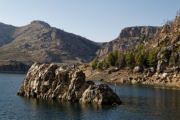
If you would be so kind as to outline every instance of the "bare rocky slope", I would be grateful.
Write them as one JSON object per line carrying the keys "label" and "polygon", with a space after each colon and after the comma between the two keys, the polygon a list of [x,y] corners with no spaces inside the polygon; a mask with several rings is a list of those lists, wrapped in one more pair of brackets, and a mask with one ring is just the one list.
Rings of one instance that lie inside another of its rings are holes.
{"label": "bare rocky slope", "polygon": [[149,37],[150,37],[156,33],[160,27],[146,26],[137,26],[135,27],[128,27],[123,29],[120,34],[116,39],[109,42],[103,45],[102,48],[100,48],[97,52],[97,56],[100,57],[105,57],[109,52],[117,50],[125,50],[129,49],[134,46],[135,46],[140,42]]}
{"label": "bare rocky slope", "polygon": [[[80,36],[70,33],[64,31],[50,26],[50,25],[44,22],[40,21],[34,21],[30,24],[25,26],[20,27],[16,27],[9,25],[8,25],[1,23],[0,26],[0,65],[6,65],[0,68],[2,68],[2,69],[8,65],[9,65],[13,66],[14,62],[21,63],[28,66],[32,64],[34,62],[49,63],[53,62],[66,63],[72,64],[70,63],[82,63],[91,61],[96,54],[96,52],[99,47],[100,46],[96,43]],[[11,71],[13,70],[8,70]]]}

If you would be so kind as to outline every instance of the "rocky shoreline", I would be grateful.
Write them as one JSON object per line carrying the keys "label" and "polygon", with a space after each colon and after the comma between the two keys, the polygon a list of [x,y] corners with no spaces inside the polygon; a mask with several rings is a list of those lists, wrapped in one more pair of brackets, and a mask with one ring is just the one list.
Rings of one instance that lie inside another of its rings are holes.
{"label": "rocky shoreline", "polygon": [[42,64],[36,63],[32,65],[23,81],[23,83],[17,94],[21,96],[44,99],[49,100],[60,100],[67,101],[84,103],[101,104],[106,104],[110,105],[117,104],[121,104],[121,101],[119,97],[116,93],[114,93],[112,89],[105,84],[95,85],[95,83],[91,81],[86,81],[86,77],[84,73],[81,70],[77,69],[64,69],[56,64]]}
{"label": "rocky shoreline", "polygon": [[141,72],[137,72],[127,68],[121,69],[120,70],[114,67],[112,67],[106,70],[91,70],[87,68],[85,69],[83,69],[83,71],[86,75],[87,76],[87,80],[92,81],[101,81],[109,83],[125,85],[139,85],[147,87],[157,88],[168,89],[173,89],[180,90],[180,72],[177,70],[170,71],[165,71],[162,73],[158,73],[153,71],[153,69],[146,69]]}

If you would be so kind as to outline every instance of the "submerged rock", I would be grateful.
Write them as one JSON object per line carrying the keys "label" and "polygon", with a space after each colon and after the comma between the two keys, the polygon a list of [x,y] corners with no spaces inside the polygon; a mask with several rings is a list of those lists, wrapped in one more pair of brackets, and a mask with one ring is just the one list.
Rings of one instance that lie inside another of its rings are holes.
{"label": "submerged rock", "polygon": [[101,104],[120,104],[121,102],[119,96],[115,94],[111,88],[104,84],[99,85],[95,85],[94,83],[89,81],[85,81],[85,74],[80,70],[75,69],[73,70],[67,70],[69,69],[64,70],[60,69],[60,67],[55,64],[42,64],[36,63],[31,66],[31,67],[28,72],[27,75],[23,81],[23,84],[19,90],[17,94],[21,96],[31,97],[45,99],[53,99],[64,100],[74,102],[92,103]]}

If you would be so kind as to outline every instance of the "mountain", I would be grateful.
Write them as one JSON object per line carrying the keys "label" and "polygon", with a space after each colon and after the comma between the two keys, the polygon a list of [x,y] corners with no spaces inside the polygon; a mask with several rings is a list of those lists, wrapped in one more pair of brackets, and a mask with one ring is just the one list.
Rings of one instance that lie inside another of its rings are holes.
{"label": "mountain", "polygon": [[125,50],[137,45],[139,42],[146,38],[151,36],[156,33],[159,28],[160,27],[146,26],[137,26],[135,27],[128,27],[123,29],[120,34],[116,39],[109,42],[103,45],[103,47],[97,51],[97,56],[101,57],[105,57],[110,51],[121,50]]}
{"label": "mountain", "polygon": [[0,47],[11,42],[14,38],[13,39],[13,34],[16,28],[16,27],[9,25],[3,24],[5,23],[0,23]]}
{"label": "mountain", "polygon": [[95,56],[99,56],[99,57],[107,55],[110,51],[115,50],[122,50],[127,49],[134,46],[147,36],[151,36],[153,34],[157,32],[158,27],[144,26],[130,27],[123,29],[118,37],[114,40],[107,43],[97,43],[89,40],[78,35],[72,34],[51,26],[47,23],[42,21],[33,21],[29,24],[21,27],[16,27],[11,25],[7,25],[3,23],[0,23],[0,72],[5,70],[6,71],[24,71],[28,70],[29,66],[36,62],[45,63],[49,63],[53,62],[69,64],[80,63],[86,63],[91,61]]}
{"label": "mountain", "polygon": [[96,55],[95,53],[99,47],[97,43],[94,42],[80,36],[70,33],[64,31],[50,26],[50,25],[42,21],[34,21],[30,24],[22,27],[16,27],[8,25],[2,24],[0,24],[0,56],[0,61],[17,61],[28,64],[32,64],[34,62],[50,63],[51,62],[72,63],[78,63],[89,62]]}

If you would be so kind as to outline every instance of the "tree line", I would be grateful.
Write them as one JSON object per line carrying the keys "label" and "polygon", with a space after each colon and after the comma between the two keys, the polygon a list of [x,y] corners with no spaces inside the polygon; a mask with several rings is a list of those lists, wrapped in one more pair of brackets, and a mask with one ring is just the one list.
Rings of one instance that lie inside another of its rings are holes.
{"label": "tree line", "polygon": [[[91,63],[92,67],[92,69],[105,69],[111,66],[115,66],[119,68],[127,67],[134,68],[135,66],[146,67],[156,67],[157,65],[158,60],[157,56],[159,52],[162,47],[166,47],[166,45],[164,44],[159,47],[151,49],[145,49],[143,43],[139,43],[136,47],[126,51],[111,51],[105,58],[101,59],[98,59],[96,56],[94,59]],[[166,53],[168,54],[164,53],[167,60],[168,59],[169,64],[175,64],[175,54],[174,52],[168,53],[168,52]]]}

